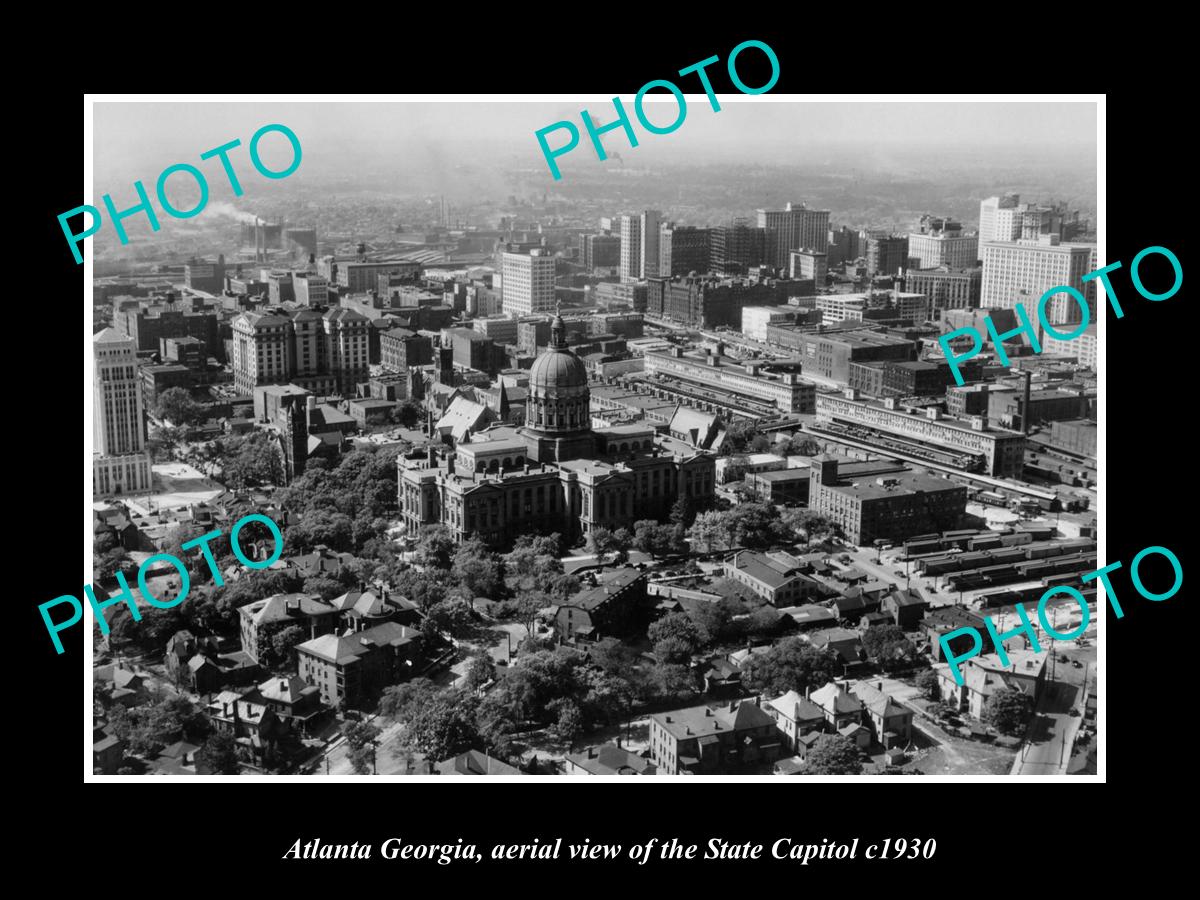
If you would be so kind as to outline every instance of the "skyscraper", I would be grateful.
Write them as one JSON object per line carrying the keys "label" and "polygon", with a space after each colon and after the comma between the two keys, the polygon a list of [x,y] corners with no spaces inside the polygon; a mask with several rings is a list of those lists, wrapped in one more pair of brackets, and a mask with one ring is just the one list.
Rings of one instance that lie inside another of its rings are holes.
{"label": "skyscraper", "polygon": [[99,496],[147,491],[152,487],[151,461],[145,448],[145,420],[134,342],[111,328],[106,328],[93,337],[93,425],[95,445],[93,451],[93,494]]}
{"label": "skyscraper", "polygon": [[616,222],[621,240],[619,272],[622,281],[635,281],[641,279],[641,266],[640,255],[642,251],[641,230],[641,216],[621,215]]}
{"label": "skyscraper", "polygon": [[653,277],[659,275],[659,241],[661,213],[656,210],[646,210],[640,214],[640,265],[639,278]]}
{"label": "skyscraper", "polygon": [[774,246],[769,252],[768,262],[777,269],[786,269],[789,264],[789,254],[791,250],[808,249],[824,253],[828,248],[830,211],[826,210],[810,210],[802,203],[795,207],[789,202],[783,210],[757,209],[758,227],[774,229]]}
{"label": "skyscraper", "polygon": [[502,256],[502,306],[504,314],[513,317],[549,312],[555,308],[555,277],[556,265],[554,257],[539,249],[534,249],[527,253],[504,252]]}
{"label": "skyscraper", "polygon": [[[1083,283],[1082,276],[1092,270],[1093,244],[1061,244],[1057,234],[1044,234],[1039,239],[1010,242],[993,241],[981,244],[983,267],[980,304],[982,308],[1012,309],[1020,304],[1041,336],[1044,332],[1039,322],[1037,306],[1045,292],[1057,286],[1067,286],[1078,290],[1087,300],[1090,310],[1094,312],[1095,282]],[[1077,303],[1064,293],[1048,301],[1045,315],[1051,324],[1064,325],[1081,322],[1082,312]]]}
{"label": "skyscraper", "polygon": [[694,272],[703,274],[709,271],[711,237],[709,229],[689,226],[679,226],[665,222],[660,226],[658,274],[664,277],[681,276]]}

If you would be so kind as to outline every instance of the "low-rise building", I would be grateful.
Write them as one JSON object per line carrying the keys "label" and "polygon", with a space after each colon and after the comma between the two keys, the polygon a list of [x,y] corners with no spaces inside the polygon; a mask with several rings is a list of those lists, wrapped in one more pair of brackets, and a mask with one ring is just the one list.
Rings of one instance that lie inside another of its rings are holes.
{"label": "low-rise building", "polygon": [[798,740],[807,734],[823,732],[825,724],[825,715],[823,710],[809,699],[793,690],[769,702],[766,709],[774,718],[788,750],[792,752],[798,752]]}
{"label": "low-rise building", "polygon": [[329,706],[359,708],[374,699],[383,687],[400,682],[410,674],[420,657],[420,634],[390,621],[351,635],[325,634],[296,646],[299,676],[308,684],[319,687],[321,702]]}
{"label": "low-rise building", "polygon": [[648,759],[611,743],[607,743],[597,747],[589,747],[578,753],[567,755],[564,761],[566,774],[574,776],[610,775],[657,775],[658,768]]}
{"label": "low-rise building", "polygon": [[632,566],[600,574],[597,585],[580,592],[558,607],[555,617],[556,633],[560,644],[590,643],[609,637],[619,637],[627,634],[646,616],[646,574]]}
{"label": "low-rise building", "polygon": [[991,653],[968,659],[960,667],[963,684],[958,684],[948,664],[935,665],[941,699],[977,719],[982,719],[987,701],[997,690],[1014,689],[1027,694],[1036,705],[1046,685],[1046,653],[1035,653],[1030,649],[1006,649],[1008,664],[1003,664],[997,654]]}
{"label": "low-rise building", "polygon": [[243,651],[257,663],[272,634],[288,626],[296,625],[302,628],[310,640],[328,633],[335,628],[337,612],[314,594],[293,593],[289,594],[279,594],[239,607],[240,628]]}
{"label": "low-rise building", "polygon": [[724,573],[727,578],[745,586],[755,594],[776,607],[792,606],[818,594],[815,582],[800,572],[800,564],[796,558],[781,552],[768,553],[746,550],[737,553],[724,563]]}
{"label": "low-rise building", "polygon": [[737,772],[774,762],[780,755],[781,744],[774,718],[762,709],[757,698],[753,700],[734,701],[717,707],[699,706],[651,715],[649,738],[652,762],[665,774],[715,774]]}

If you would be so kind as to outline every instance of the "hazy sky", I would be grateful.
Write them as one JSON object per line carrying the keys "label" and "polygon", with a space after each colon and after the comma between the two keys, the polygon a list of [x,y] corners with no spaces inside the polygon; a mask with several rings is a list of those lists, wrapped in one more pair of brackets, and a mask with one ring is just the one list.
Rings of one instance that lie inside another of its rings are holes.
{"label": "hazy sky", "polygon": [[[576,102],[345,102],[97,103],[93,109],[97,194],[107,191],[109,179],[140,178],[147,183],[172,162],[190,162],[218,177],[218,161],[199,162],[200,153],[239,137],[244,145],[232,154],[239,172],[251,170],[245,149],[253,132],[266,123],[283,123],[298,134],[304,153],[300,172],[316,175],[334,174],[356,165],[443,166],[447,163],[545,165],[533,132],[563,118],[576,123],[582,138],[574,153],[559,158],[565,176],[573,165],[597,162],[578,114],[585,107],[599,125],[614,121],[612,100],[593,96]],[[748,97],[720,95],[721,111],[714,112],[703,94],[689,98],[686,121],[671,135],[651,135],[636,122],[630,97],[622,96],[641,143],[632,150],[619,129],[604,136],[608,151],[618,151],[630,165],[671,162],[696,163],[731,160],[772,163],[827,158],[834,147],[852,146],[882,151],[884,158],[899,158],[921,150],[978,155],[994,150],[1010,163],[1027,153],[1032,164],[1048,156],[1078,158],[1081,168],[1095,170],[1096,108],[1093,102],[936,102],[910,103],[780,101],[771,95]],[[667,124],[677,115],[673,99],[646,104],[652,122]],[[264,141],[264,155],[277,142],[279,155],[267,158],[287,161],[286,142],[277,134]],[[567,139],[565,131],[550,137],[552,147]]]}

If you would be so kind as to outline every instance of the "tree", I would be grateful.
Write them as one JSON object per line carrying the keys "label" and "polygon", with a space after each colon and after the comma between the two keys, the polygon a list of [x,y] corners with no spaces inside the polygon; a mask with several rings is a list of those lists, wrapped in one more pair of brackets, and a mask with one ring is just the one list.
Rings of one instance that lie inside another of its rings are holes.
{"label": "tree", "polygon": [[421,405],[410,399],[404,401],[399,408],[397,412],[397,419],[404,428],[411,429],[415,428],[424,419],[424,411]]}
{"label": "tree", "polygon": [[354,547],[354,520],[347,514],[327,508],[311,509],[303,513],[297,523],[287,528],[285,535],[285,543],[294,553],[309,550],[319,545],[324,545],[335,551],[351,551]]}
{"label": "tree", "polygon": [[474,625],[474,616],[469,606],[460,600],[447,599],[436,604],[427,610],[421,625],[422,634],[429,638],[435,639],[443,633],[455,638],[465,636]]}
{"label": "tree", "polygon": [[515,616],[518,621],[525,628],[527,637],[535,638],[538,617],[542,609],[552,605],[551,598],[541,591],[526,591],[518,595],[518,599]]}
{"label": "tree", "polygon": [[375,758],[375,746],[380,733],[378,727],[362,722],[356,722],[349,723],[343,730],[348,746],[348,757],[354,770],[357,774],[364,775],[372,768]]}
{"label": "tree", "polygon": [[553,581],[564,573],[560,557],[561,552],[559,535],[541,536],[525,534],[518,538],[512,550],[503,557],[506,576],[512,589],[529,591],[534,590],[548,591]]}
{"label": "tree", "polygon": [[911,667],[919,657],[917,649],[900,628],[894,625],[882,625],[869,628],[861,635],[864,649],[870,658],[877,662],[884,670],[889,671]]}
{"label": "tree", "polygon": [[240,773],[240,768],[236,742],[234,738],[229,732],[219,731],[214,733],[207,739],[202,747],[201,754],[208,767],[216,774],[229,775],[236,775]]}
{"label": "tree", "polygon": [[841,735],[822,734],[809,751],[805,761],[803,773],[807,775],[857,775],[862,773],[863,767],[859,750],[852,740]]}
{"label": "tree", "polygon": [[128,582],[134,578],[138,570],[137,564],[122,547],[117,546],[100,555],[96,556],[93,571],[93,584],[109,583],[115,581],[116,572],[123,574]]}
{"label": "tree", "polygon": [[434,761],[444,760],[471,748],[480,738],[474,718],[480,702],[471,694],[465,694],[453,691],[443,691],[416,709],[404,728],[401,745],[414,749]]}
{"label": "tree", "polygon": [[294,648],[306,640],[307,636],[306,630],[298,625],[289,625],[273,633],[266,647],[260,648],[260,660],[267,668],[277,668],[287,666],[292,661]]}
{"label": "tree", "polygon": [[710,552],[723,541],[728,548],[728,535],[721,512],[713,510],[698,514],[694,519],[688,531],[688,537],[694,549]]}
{"label": "tree", "polygon": [[224,483],[231,488],[238,489],[264,484],[280,484],[283,480],[282,454],[279,446],[268,432],[257,431],[244,435],[235,435],[220,441],[219,456]]}
{"label": "tree", "polygon": [[916,677],[916,686],[921,692],[923,696],[930,700],[937,700],[940,694],[939,682],[936,672],[932,669],[925,669]]}
{"label": "tree", "polygon": [[421,677],[396,685],[385,688],[379,706],[380,713],[398,722],[405,722],[412,718],[418,709],[438,694],[442,690],[428,678]]}
{"label": "tree", "polygon": [[451,575],[455,580],[470,592],[472,596],[495,597],[500,593],[503,586],[502,564],[499,556],[492,552],[479,538],[471,538],[459,546],[453,557]]}
{"label": "tree", "polygon": [[672,506],[669,519],[672,524],[680,526],[685,529],[691,525],[695,517],[695,510],[689,498],[685,495],[681,495]]}
{"label": "tree", "polygon": [[649,640],[653,643],[655,656],[660,662],[671,663],[684,662],[701,649],[703,642],[698,627],[686,613],[671,613],[657,620],[650,625],[647,633]]}
{"label": "tree", "polygon": [[659,662],[650,671],[646,686],[650,692],[649,700],[682,702],[696,693],[696,683],[691,669],[685,665]]}
{"label": "tree", "polygon": [[206,545],[220,571],[233,556],[228,534],[223,532],[217,537],[207,541],[202,546],[195,546],[185,551],[181,545],[206,534],[205,529],[195,524],[180,524],[167,533],[162,550],[182,561],[186,565],[193,582],[211,580],[211,571],[202,547]]}
{"label": "tree", "polygon": [[410,568],[397,573],[392,582],[394,588],[402,596],[416,604],[423,609],[428,609],[444,599],[446,589],[444,583],[431,574]]}
{"label": "tree", "polygon": [[867,629],[862,636],[862,644],[869,657],[874,660],[886,670],[892,670],[911,666],[919,658],[916,648],[901,629],[894,625],[879,625]]}
{"label": "tree", "polygon": [[556,719],[553,729],[556,735],[570,747],[583,728],[584,723],[583,716],[578,705],[572,700],[568,698],[561,698],[548,705],[548,709],[555,713]]}
{"label": "tree", "polygon": [[319,595],[323,601],[330,601],[346,593],[347,589],[345,585],[338,581],[321,575],[305,579],[303,586],[303,592]]}
{"label": "tree", "polygon": [[597,563],[603,565],[610,554],[613,556],[612,563],[619,564],[628,559],[628,548],[633,541],[633,536],[625,527],[613,531],[603,527],[595,527],[588,533],[588,548],[597,556]]}
{"label": "tree", "polygon": [[653,520],[640,520],[634,525],[633,544],[640,551],[654,555],[661,556],[682,552],[687,549],[683,539],[685,529],[682,524],[661,524]]}
{"label": "tree", "polygon": [[983,711],[983,720],[990,724],[1003,734],[1016,737],[1022,733],[1034,707],[1032,697],[1015,688],[1007,687],[996,691],[988,698]]}
{"label": "tree", "polygon": [[672,663],[686,663],[704,647],[704,638],[700,629],[687,613],[671,613],[655,621],[648,630],[648,636],[653,646],[653,652],[659,662]]}
{"label": "tree", "polygon": [[840,674],[842,667],[838,655],[830,651],[815,648],[796,637],[783,639],[764,653],[751,655],[743,665],[742,670],[743,681],[754,690],[777,695],[792,690],[802,693],[808,688],[819,688]]}
{"label": "tree", "polygon": [[496,669],[491,657],[486,652],[474,657],[468,668],[463,684],[464,690],[472,691],[477,690],[486,684],[495,680],[496,676]]}
{"label": "tree", "polygon": [[781,521],[783,529],[795,539],[807,542],[815,541],[840,532],[840,527],[826,516],[813,510],[805,508],[787,508],[781,514]]}
{"label": "tree", "polygon": [[424,567],[433,569],[448,570],[454,557],[456,547],[454,539],[449,529],[441,525],[423,527],[416,549],[417,560]]}
{"label": "tree", "polygon": [[171,422],[178,426],[188,426],[198,424],[203,420],[205,413],[205,407],[193,400],[188,390],[178,387],[164,390],[156,399],[154,406],[154,414],[157,419]]}

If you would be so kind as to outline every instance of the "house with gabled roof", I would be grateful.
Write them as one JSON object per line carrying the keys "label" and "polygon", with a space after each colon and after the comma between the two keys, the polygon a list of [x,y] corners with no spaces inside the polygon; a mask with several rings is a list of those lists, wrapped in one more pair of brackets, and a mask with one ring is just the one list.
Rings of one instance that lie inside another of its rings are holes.
{"label": "house with gabled roof", "polygon": [[589,747],[578,753],[569,755],[564,759],[566,774],[577,776],[601,775],[642,776],[657,775],[657,767],[648,759],[627,749],[612,743],[607,743],[597,747]]}
{"label": "house with gabled roof", "polygon": [[336,627],[337,611],[314,594],[293,593],[275,595],[243,606],[238,609],[241,625],[242,650],[258,663],[264,644],[273,633],[291,625],[299,625],[311,639],[330,632]]}
{"label": "house with gabled roof", "polygon": [[858,681],[853,688],[853,692],[864,705],[875,740],[886,749],[897,747],[903,748],[911,741],[913,712],[884,692],[882,678],[874,681]]}
{"label": "house with gabled roof", "polygon": [[851,723],[861,723],[865,712],[863,704],[849,689],[845,682],[831,681],[818,690],[811,692],[809,699],[821,708],[830,729],[836,731]]}
{"label": "house with gabled roof", "polygon": [[421,637],[419,632],[391,622],[386,622],[357,633],[321,635],[296,647],[299,676],[308,684],[318,687],[321,702],[329,706],[358,708],[370,701],[386,686],[397,683],[409,676],[420,661]]}
{"label": "house with gabled roof", "polygon": [[761,698],[733,702],[716,707],[700,706],[651,715],[649,740],[652,761],[664,774],[713,774],[741,771],[774,762],[780,756],[781,742],[774,718],[761,708]]}
{"label": "house with gabled roof", "polygon": [[793,690],[768,702],[764,709],[773,716],[788,750],[796,752],[799,738],[813,732],[820,733],[825,729],[825,711],[806,697]]}

